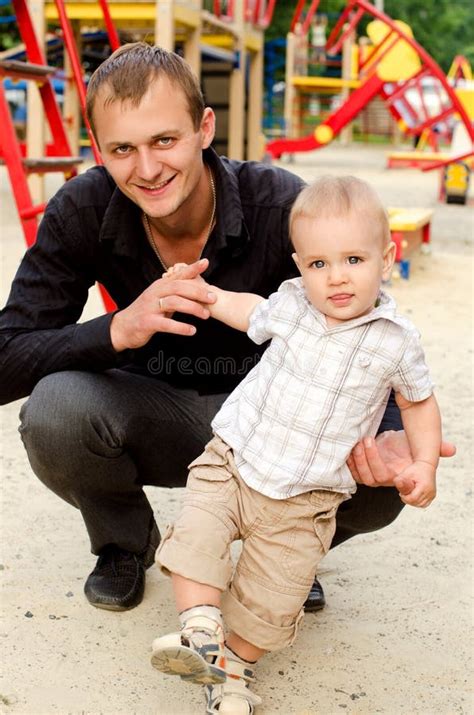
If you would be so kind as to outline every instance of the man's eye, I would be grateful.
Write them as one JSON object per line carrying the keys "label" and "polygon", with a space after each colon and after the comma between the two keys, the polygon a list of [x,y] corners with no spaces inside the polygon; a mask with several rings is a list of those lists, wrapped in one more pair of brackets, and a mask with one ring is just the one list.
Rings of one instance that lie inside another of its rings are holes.
{"label": "man's eye", "polygon": [[348,263],[353,265],[357,264],[361,262],[361,260],[359,257],[355,256],[351,256],[349,257],[348,258]]}
{"label": "man's eye", "polygon": [[315,260],[311,265],[316,268],[323,268],[325,264],[326,263],[322,260]]}
{"label": "man's eye", "polygon": [[169,147],[172,143],[174,138],[170,137],[160,137],[156,142],[158,146],[163,147]]}
{"label": "man's eye", "polygon": [[114,151],[115,154],[122,155],[128,153],[131,149],[132,148],[128,145],[122,145],[115,148]]}

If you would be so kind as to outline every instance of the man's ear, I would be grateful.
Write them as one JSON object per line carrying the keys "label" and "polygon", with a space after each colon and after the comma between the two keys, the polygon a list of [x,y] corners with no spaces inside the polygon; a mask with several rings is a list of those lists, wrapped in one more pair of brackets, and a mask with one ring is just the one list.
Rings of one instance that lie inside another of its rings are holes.
{"label": "man's ear", "polygon": [[202,139],[201,145],[203,150],[207,148],[211,145],[215,135],[215,128],[216,120],[214,111],[209,107],[205,107],[203,115],[201,122],[200,128]]}
{"label": "man's ear", "polygon": [[394,242],[390,242],[384,250],[383,255],[383,269],[382,276],[383,280],[388,280],[390,277],[395,259],[396,251],[396,245]]}
{"label": "man's ear", "polygon": [[297,253],[293,253],[292,256],[293,259],[300,272],[300,275],[302,272],[300,262]]}

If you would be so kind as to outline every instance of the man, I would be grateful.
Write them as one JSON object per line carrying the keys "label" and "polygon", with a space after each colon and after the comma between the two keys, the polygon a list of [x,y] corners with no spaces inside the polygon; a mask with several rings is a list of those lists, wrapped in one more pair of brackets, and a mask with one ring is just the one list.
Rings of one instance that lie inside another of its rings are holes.
{"label": "man", "polygon": [[[95,167],[64,185],[50,202],[41,223],[37,243],[25,254],[0,321],[1,403],[32,394],[22,408],[20,430],[33,471],[56,494],[81,510],[98,563],[84,585],[87,598],[94,606],[121,611],[139,605],[143,595],[146,570],[152,563],[160,535],[142,485],[185,486],[188,464],[201,452],[210,435],[210,422],[225,398],[256,362],[261,354],[247,337],[210,319],[206,307],[214,298],[193,281],[161,279],[164,269],[178,262],[189,263],[187,279],[198,275],[200,256],[210,259],[204,278],[225,289],[253,291],[266,297],[295,272],[288,235],[288,213],[303,181],[288,172],[265,165],[220,159],[210,147],[216,122],[212,109],[205,108],[199,86],[186,63],[174,54],[138,42],[118,49],[92,76],[88,90],[88,114],[106,167]],[[372,489],[368,486],[392,483],[394,474],[411,460],[403,433],[387,433],[401,428],[399,412],[391,401],[381,425],[381,453],[373,442],[358,446],[350,461],[351,472],[362,485],[353,499],[341,508],[334,545],[356,534],[386,526],[403,507],[395,488]],[[88,289],[98,279],[117,302],[118,311],[78,325]],[[315,610],[324,604],[324,594],[316,581],[307,608]],[[448,444],[443,453],[454,453]]]}

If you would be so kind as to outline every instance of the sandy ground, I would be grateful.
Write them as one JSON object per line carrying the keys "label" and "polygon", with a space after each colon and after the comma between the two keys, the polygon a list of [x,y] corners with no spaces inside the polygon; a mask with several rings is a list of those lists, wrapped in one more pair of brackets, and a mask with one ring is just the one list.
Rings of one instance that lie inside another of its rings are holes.
{"label": "sandy ground", "polygon": [[[471,208],[436,204],[437,176],[410,170],[385,170],[382,149],[346,149],[338,146],[298,158],[288,167],[307,178],[324,173],[354,173],[373,182],[388,205],[434,207],[432,256],[420,256],[413,262],[410,281],[394,280],[391,290],[401,307],[420,327],[442,410],[445,434],[458,444],[458,454],[439,468],[439,498],[426,512],[407,507],[397,521],[383,531],[357,538],[330,553],[319,572],[329,601],[324,612],[306,617],[296,644],[286,651],[269,655],[261,662],[257,692],[264,698],[261,714],[310,715],[345,713],[353,715],[473,713],[471,656],[472,510],[470,505],[472,464],[472,261],[473,213]],[[3,619],[0,632],[3,647],[0,711],[4,713],[97,715],[101,714],[186,715],[202,712],[200,690],[154,672],[147,661],[151,638],[176,626],[169,582],[154,569],[149,572],[143,605],[130,612],[116,614],[91,608],[82,594],[83,580],[94,564],[80,515],[45,489],[33,476],[17,433],[18,402],[2,408],[2,457],[1,562]],[[2,248],[2,296],[3,301],[24,247],[3,168],[0,175]],[[179,507],[181,491],[148,490],[160,526],[171,520]],[[90,317],[101,307],[94,295],[85,313]]]}

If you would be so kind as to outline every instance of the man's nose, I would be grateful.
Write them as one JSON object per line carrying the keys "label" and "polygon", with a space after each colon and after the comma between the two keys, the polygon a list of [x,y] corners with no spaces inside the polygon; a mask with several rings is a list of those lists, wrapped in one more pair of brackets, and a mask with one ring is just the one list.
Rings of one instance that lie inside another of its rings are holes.
{"label": "man's nose", "polygon": [[161,162],[158,161],[156,155],[147,148],[138,151],[137,156],[136,172],[139,178],[151,182],[157,178],[161,174],[162,166]]}

